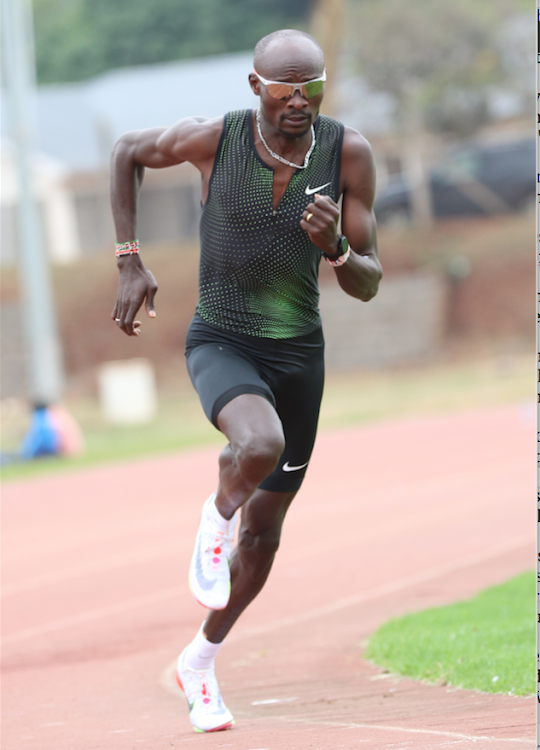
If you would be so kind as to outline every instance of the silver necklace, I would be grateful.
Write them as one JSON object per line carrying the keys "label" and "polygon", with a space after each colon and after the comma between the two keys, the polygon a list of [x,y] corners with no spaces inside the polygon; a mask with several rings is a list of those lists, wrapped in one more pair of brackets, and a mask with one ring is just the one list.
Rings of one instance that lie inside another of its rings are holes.
{"label": "silver necklace", "polygon": [[305,156],[304,163],[302,166],[291,162],[272,151],[266,142],[262,134],[260,125],[261,113],[260,108],[257,108],[256,119],[258,134],[263,144],[270,155],[275,159],[287,165],[296,169],[305,169],[308,165],[309,159],[314,149],[316,143],[314,127],[311,125],[311,133],[312,141],[309,149]]}

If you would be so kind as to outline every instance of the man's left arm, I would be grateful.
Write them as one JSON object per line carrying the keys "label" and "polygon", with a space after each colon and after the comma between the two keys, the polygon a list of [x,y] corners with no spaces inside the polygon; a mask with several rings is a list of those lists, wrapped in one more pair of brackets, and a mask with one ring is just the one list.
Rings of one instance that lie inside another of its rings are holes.
{"label": "man's left arm", "polygon": [[[382,274],[382,268],[378,258],[376,239],[376,223],[373,211],[373,205],[375,190],[375,173],[371,149],[367,141],[356,131],[346,127],[344,137],[342,155],[342,174],[343,196],[341,221],[342,233],[347,239],[351,252],[347,262],[334,268],[338,282],[346,293],[363,301],[368,301],[376,295]],[[300,223],[315,244],[329,257],[338,254],[340,234],[338,230],[339,208],[329,196],[316,195],[313,203],[309,204]]]}

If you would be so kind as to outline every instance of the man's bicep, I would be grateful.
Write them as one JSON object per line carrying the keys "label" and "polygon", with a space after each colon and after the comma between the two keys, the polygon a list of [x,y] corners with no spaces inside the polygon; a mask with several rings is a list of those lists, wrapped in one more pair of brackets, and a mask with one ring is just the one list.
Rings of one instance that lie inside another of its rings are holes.
{"label": "man's bicep", "polygon": [[191,117],[179,121],[160,135],[157,144],[158,148],[164,159],[170,159],[176,164],[187,161],[199,167],[215,155],[223,127],[223,117],[214,119],[198,117]]}
{"label": "man's bicep", "polygon": [[373,207],[375,192],[375,172],[373,156],[369,144],[357,131],[347,128],[345,135],[343,147],[343,170],[344,174],[343,187],[342,218],[342,229],[349,242],[352,249],[361,253],[365,250],[376,246],[376,225]]}
{"label": "man's bicep", "polygon": [[124,137],[128,143],[131,142],[134,161],[142,166],[155,169],[167,167],[179,163],[174,154],[168,152],[160,147],[160,143],[163,136],[171,129],[166,127],[157,127],[126,134]]}
{"label": "man's bicep", "polygon": [[367,208],[365,203],[356,196],[352,195],[346,193],[343,197],[342,210],[342,232],[347,238],[352,250],[360,254],[373,250],[376,255],[376,224],[374,215],[372,210]]}
{"label": "man's bicep", "polygon": [[122,135],[116,143],[112,153],[112,166],[113,172],[127,165],[145,167],[158,169],[178,163],[173,156],[165,153],[158,147],[159,138],[168,130],[165,126],[136,131],[130,131]]}

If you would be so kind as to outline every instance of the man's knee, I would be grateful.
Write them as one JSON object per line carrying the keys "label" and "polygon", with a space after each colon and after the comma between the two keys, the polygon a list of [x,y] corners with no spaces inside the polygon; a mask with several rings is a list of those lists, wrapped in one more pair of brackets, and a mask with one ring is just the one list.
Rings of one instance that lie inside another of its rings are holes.
{"label": "man's knee", "polygon": [[281,421],[273,406],[264,397],[253,394],[244,394],[235,398],[222,409],[218,416],[218,426],[228,438],[240,474],[249,484],[258,484],[274,470],[285,447],[285,440]]}
{"label": "man's knee", "polygon": [[263,434],[259,431],[244,436],[243,440],[233,447],[234,452],[239,472],[246,481],[257,484],[273,472],[276,467],[285,447],[285,441],[282,431],[273,430]]}

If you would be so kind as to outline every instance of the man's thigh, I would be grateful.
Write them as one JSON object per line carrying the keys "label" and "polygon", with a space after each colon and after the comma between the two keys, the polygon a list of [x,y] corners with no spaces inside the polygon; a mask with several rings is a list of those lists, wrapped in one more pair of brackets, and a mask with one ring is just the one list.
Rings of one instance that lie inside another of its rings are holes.
{"label": "man's thigh", "polygon": [[246,440],[277,440],[285,438],[285,449],[276,468],[260,485],[261,489],[279,493],[297,491],[302,483],[314,444],[324,381],[324,345],[316,334],[307,346],[286,342],[275,344],[266,352],[257,351],[254,357],[241,349],[221,341],[200,344],[189,349],[187,356],[188,371],[201,400],[204,411],[213,424],[224,433],[232,444],[245,444]]}
{"label": "man's thigh", "polygon": [[[248,394],[259,396],[261,401],[266,401],[270,408],[275,407],[275,399],[271,389],[262,377],[257,367],[250,359],[227,345],[213,342],[195,346],[187,352],[186,358],[189,375],[197,392],[206,415],[216,428],[222,429],[218,422],[218,416],[229,403],[241,396]],[[249,410],[242,410],[243,417],[250,419]],[[257,414],[263,409],[262,405],[257,411]]]}
{"label": "man's thigh", "polygon": [[320,355],[314,356],[304,367],[296,369],[278,381],[272,389],[276,400],[276,410],[283,426],[285,441],[285,449],[275,470],[260,484],[260,488],[274,492],[297,491],[300,487],[307,470],[314,445],[324,384],[324,358],[321,350]]}
{"label": "man's thigh", "polygon": [[217,416],[217,426],[224,433],[232,447],[244,447],[249,444],[265,443],[269,441],[283,442],[284,436],[282,425],[279,417],[273,405],[265,398],[259,395],[248,392],[237,396],[228,402],[219,412]]}

